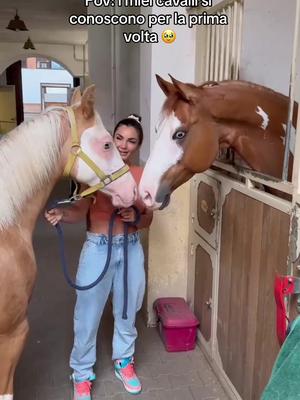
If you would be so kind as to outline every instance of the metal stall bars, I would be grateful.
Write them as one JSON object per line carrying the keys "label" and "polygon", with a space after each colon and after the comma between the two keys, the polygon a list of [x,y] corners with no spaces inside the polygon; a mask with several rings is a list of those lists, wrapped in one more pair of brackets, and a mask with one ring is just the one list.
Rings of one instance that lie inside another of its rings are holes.
{"label": "metal stall bars", "polygon": [[[243,12],[243,0],[225,0],[214,6],[209,9],[210,14],[227,15],[228,25],[199,25],[197,33],[197,40],[200,45],[196,56],[199,67],[198,74],[196,78],[198,82],[229,80],[235,80],[239,78],[239,72],[242,36]],[[229,148],[228,150],[221,150],[218,157],[218,161],[233,160],[234,154]],[[204,8],[198,10],[201,14]]]}
{"label": "metal stall bars", "polygon": [[[197,52],[197,63],[200,67],[198,73],[197,80],[200,82],[211,80],[238,79],[239,73],[243,16],[243,0],[226,0],[209,9],[209,14],[219,14],[226,15],[228,20],[228,25],[201,25],[198,27],[197,38],[202,50]],[[200,9],[199,12],[203,11],[205,9]]]}

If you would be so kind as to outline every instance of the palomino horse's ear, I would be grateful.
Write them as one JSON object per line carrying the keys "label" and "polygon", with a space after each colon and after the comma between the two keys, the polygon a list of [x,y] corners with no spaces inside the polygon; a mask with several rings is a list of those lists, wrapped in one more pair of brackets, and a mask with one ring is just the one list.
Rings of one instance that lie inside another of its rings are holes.
{"label": "palomino horse's ear", "polygon": [[90,85],[84,92],[81,101],[81,105],[83,114],[86,119],[91,119],[94,115],[95,94],[95,85]]}
{"label": "palomino horse's ear", "polygon": [[197,88],[195,85],[184,83],[179,81],[174,78],[169,74],[170,77],[175,87],[183,99],[188,102],[194,103],[197,97]]}
{"label": "palomino horse's ear", "polygon": [[165,80],[158,75],[156,73],[156,77],[158,84],[162,90],[165,94],[167,96],[169,96],[170,93],[174,93],[176,91],[173,84]]}
{"label": "palomino horse's ear", "polygon": [[70,105],[74,105],[74,104],[82,102],[81,101],[81,94],[80,87],[76,87],[73,92],[71,99]]}

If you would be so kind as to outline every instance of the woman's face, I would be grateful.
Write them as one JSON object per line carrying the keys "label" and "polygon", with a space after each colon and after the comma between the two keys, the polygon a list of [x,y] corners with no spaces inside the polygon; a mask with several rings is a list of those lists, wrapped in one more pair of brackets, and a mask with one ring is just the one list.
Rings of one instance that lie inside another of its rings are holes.
{"label": "woman's face", "polygon": [[124,162],[127,162],[139,147],[139,135],[137,131],[134,127],[124,125],[120,125],[116,131],[114,137],[114,142]]}

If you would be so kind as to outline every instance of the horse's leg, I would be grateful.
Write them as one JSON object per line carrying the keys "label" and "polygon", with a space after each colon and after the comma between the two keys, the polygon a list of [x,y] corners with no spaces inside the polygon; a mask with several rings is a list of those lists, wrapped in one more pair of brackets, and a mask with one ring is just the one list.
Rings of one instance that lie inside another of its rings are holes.
{"label": "horse's leg", "polygon": [[13,381],[15,370],[21,354],[24,347],[25,342],[29,330],[28,323],[27,319],[23,320],[14,331],[8,334],[0,335],[0,400],[13,400]]}

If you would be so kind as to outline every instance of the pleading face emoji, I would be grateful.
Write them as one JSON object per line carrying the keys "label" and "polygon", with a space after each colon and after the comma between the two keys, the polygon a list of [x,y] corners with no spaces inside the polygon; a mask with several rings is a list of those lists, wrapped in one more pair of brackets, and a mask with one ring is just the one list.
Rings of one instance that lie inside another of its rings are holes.
{"label": "pleading face emoji", "polygon": [[168,43],[172,43],[174,42],[176,38],[176,34],[173,30],[169,29],[168,29],[164,31],[163,31],[162,35],[162,39],[165,43],[170,44]]}

